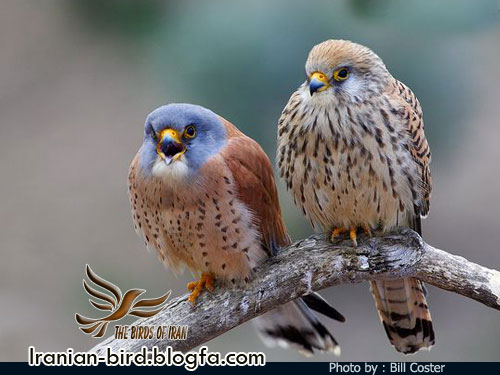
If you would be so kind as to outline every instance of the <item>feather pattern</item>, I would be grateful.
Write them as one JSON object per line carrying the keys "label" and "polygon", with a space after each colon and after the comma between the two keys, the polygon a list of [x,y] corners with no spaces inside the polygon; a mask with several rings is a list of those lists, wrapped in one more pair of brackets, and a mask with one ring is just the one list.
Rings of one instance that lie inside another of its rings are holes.
{"label": "feather pattern", "polygon": [[283,222],[272,167],[269,159],[260,146],[253,140],[237,130],[232,124],[224,120],[230,134],[230,138],[227,146],[221,153],[238,187],[238,196],[254,214],[255,223],[259,229],[264,246],[270,255],[274,255],[277,249],[290,244],[290,240]]}
{"label": "feather pattern", "polygon": [[[215,276],[219,283],[240,284],[248,283],[255,275],[257,267],[262,260],[275,254],[278,248],[289,244],[290,240],[282,219],[271,163],[262,148],[228,121],[201,107],[184,104],[176,104],[162,107],[154,111],[148,118],[145,125],[145,142],[132,162],[129,172],[129,195],[135,228],[144,240],[147,247],[156,251],[162,262],[179,272],[184,266],[194,272],[202,272]],[[314,350],[335,351],[337,345],[333,337],[301,300],[297,300],[270,312],[255,322],[266,342],[285,342],[311,354]],[[183,134],[187,126],[193,126],[201,132],[200,140],[192,137],[175,150],[183,150],[171,164],[164,163],[157,154],[155,144],[158,140],[156,135],[168,127],[169,134]],[[335,310],[325,302],[317,307],[330,314]]]}
{"label": "feather pattern", "polygon": [[[278,122],[278,143],[277,162],[280,174],[294,198],[295,203],[300,207],[316,229],[329,233],[335,228],[352,228],[361,227],[383,233],[399,226],[408,226],[420,232],[420,216],[428,214],[431,189],[430,162],[430,149],[425,137],[421,106],[409,88],[391,76],[381,59],[369,49],[356,43],[340,40],[328,40],[314,47],[310,52],[306,65],[307,80],[291,96]],[[410,353],[434,345],[434,334],[422,284],[414,278],[390,281],[379,281],[372,283],[372,292],[382,321],[391,342],[399,352]],[[316,71],[329,78],[320,93],[309,87],[311,77]],[[345,80],[335,81],[332,73],[339,69],[347,69],[349,75]]]}
{"label": "feather pattern", "polygon": [[[427,303],[423,283],[413,278],[399,280],[371,282],[371,289],[380,317],[391,343],[400,351],[404,353],[413,353],[422,348],[429,348],[435,344],[435,339],[430,312]],[[392,96],[397,100],[404,100],[407,104],[400,113],[403,122],[406,122],[407,130],[410,136],[409,150],[417,166],[417,172],[421,177],[422,198],[415,206],[413,218],[406,225],[421,234],[421,222],[420,215],[425,216],[429,213],[431,188],[432,184],[429,165],[431,157],[428,143],[424,133],[423,115],[420,104],[414,93],[405,85],[399,81],[394,80]]]}
{"label": "feather pattern", "polygon": [[[226,120],[222,119],[228,129],[229,139],[227,146],[221,153],[225,160],[238,187],[238,196],[249,208],[253,214],[255,224],[259,229],[263,246],[269,256],[275,255],[279,248],[290,244],[291,242],[282,219],[278,196],[271,164],[267,156],[262,149],[256,142],[237,130],[234,126]],[[253,320],[260,336],[267,345],[271,346],[292,347],[306,355],[312,355],[316,350],[340,355],[340,348],[332,335],[328,330],[317,318],[301,298],[271,311]],[[344,317],[318,295],[311,295],[308,299],[318,301],[318,309],[337,318]]]}

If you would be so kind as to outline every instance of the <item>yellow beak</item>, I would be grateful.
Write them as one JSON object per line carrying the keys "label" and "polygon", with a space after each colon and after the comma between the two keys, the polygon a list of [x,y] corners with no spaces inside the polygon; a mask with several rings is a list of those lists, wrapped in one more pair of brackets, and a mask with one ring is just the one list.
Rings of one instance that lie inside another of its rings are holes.
{"label": "yellow beak", "polygon": [[330,84],[327,77],[324,73],[320,72],[315,72],[310,75],[310,81],[309,86],[311,97],[314,93],[323,91],[330,87]]}
{"label": "yellow beak", "polygon": [[186,148],[181,140],[178,132],[173,129],[169,128],[161,131],[156,149],[157,153],[165,162],[168,165],[177,160],[186,152]]}

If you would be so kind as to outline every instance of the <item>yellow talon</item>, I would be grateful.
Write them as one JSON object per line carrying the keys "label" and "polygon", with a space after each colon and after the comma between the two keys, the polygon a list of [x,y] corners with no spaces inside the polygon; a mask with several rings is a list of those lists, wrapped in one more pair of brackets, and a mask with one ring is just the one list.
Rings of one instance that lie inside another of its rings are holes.
{"label": "yellow talon", "polygon": [[354,247],[357,247],[357,229],[356,227],[352,227],[350,230],[350,238],[352,242]]}
{"label": "yellow talon", "polygon": [[[349,229],[349,235],[351,240],[354,247],[357,247],[357,228],[358,227],[354,226]],[[347,232],[347,229],[343,228],[335,227],[332,232],[330,238],[331,241],[333,242],[337,236],[345,232]],[[361,226],[366,234],[371,237],[371,230],[369,226],[367,225],[363,225]]]}
{"label": "yellow talon", "polygon": [[215,290],[214,285],[214,278],[210,276],[208,276],[205,281],[205,287],[208,291],[212,293]]}
{"label": "yellow talon", "polygon": [[197,299],[202,292],[204,288],[212,292],[214,291],[214,278],[211,274],[207,273],[202,273],[199,281],[195,282],[191,282],[187,284],[187,289],[192,292],[188,299],[191,303],[195,304]]}
{"label": "yellow talon", "polygon": [[187,284],[187,288],[189,291],[193,291],[196,287],[198,283],[199,282],[190,282]]}
{"label": "yellow talon", "polygon": [[334,228],[330,237],[331,242],[333,242],[337,236],[347,231],[346,230],[345,228]]}

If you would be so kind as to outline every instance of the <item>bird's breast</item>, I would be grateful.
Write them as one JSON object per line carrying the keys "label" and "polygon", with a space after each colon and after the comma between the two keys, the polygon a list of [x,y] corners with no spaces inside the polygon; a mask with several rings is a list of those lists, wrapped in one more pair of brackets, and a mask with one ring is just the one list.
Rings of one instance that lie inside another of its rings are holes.
{"label": "bird's breast", "polygon": [[406,212],[413,204],[417,190],[414,185],[418,183],[409,177],[415,175],[415,166],[407,147],[408,138],[401,125],[396,121],[391,122],[388,113],[375,106],[361,106],[351,107],[345,106],[325,107],[303,106],[297,105],[296,110],[291,110],[282,116],[278,137],[278,164],[281,175],[292,192],[296,202],[315,225],[325,231],[329,231],[334,226],[349,227],[355,225],[367,225],[373,228],[380,226],[390,227],[407,220]]}
{"label": "bird's breast", "polygon": [[144,178],[135,174],[131,168],[130,177],[130,200],[134,223],[138,232],[143,238],[148,248],[154,249],[164,263],[178,270],[184,265],[194,272],[209,272],[224,280],[240,280],[250,276],[252,270],[265,255],[260,247],[260,239],[252,220],[252,215],[245,205],[237,198],[237,187],[222,163],[215,168],[209,167],[201,170],[196,183],[188,184],[184,186],[167,184],[160,178]]}

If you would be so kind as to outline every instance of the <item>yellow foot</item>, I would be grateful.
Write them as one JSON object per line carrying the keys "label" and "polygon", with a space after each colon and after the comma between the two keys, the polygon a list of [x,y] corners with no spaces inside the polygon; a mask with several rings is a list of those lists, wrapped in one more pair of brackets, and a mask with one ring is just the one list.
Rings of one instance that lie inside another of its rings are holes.
{"label": "yellow foot", "polygon": [[357,247],[357,227],[351,227],[349,234],[350,234],[350,238],[354,247]]}
{"label": "yellow foot", "polygon": [[346,230],[345,228],[334,228],[331,234],[330,238],[331,242],[334,242],[335,238],[339,235],[347,231]]}
{"label": "yellow foot", "polygon": [[202,273],[199,281],[187,283],[187,289],[192,292],[188,299],[191,303],[195,304],[197,299],[205,287],[209,292],[214,292],[214,278],[211,274],[207,273]]}
{"label": "yellow foot", "polygon": [[[348,230],[344,228],[335,227],[332,232],[330,238],[331,241],[333,242],[337,236],[348,231],[349,231],[349,235],[351,240],[354,247],[357,247],[357,227],[355,226],[353,227],[352,227]],[[370,227],[366,225],[362,225],[361,228],[363,229],[367,236],[371,237],[371,231]]]}

